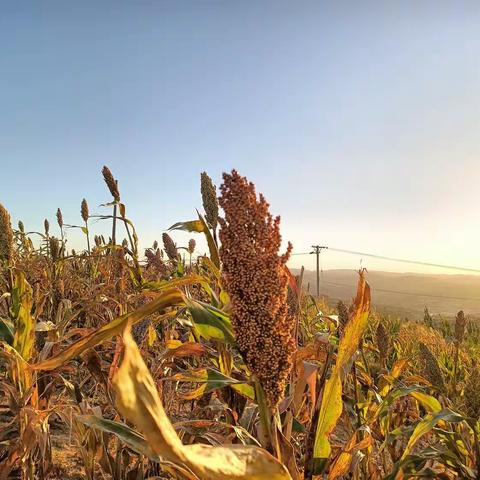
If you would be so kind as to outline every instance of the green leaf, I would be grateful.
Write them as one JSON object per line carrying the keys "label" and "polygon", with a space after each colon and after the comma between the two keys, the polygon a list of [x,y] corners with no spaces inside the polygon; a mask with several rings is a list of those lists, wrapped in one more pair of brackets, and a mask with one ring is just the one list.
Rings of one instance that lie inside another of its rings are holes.
{"label": "green leaf", "polygon": [[220,268],[220,261],[218,249],[217,245],[203,216],[197,211],[199,218],[203,226],[203,232],[207,240],[208,248],[209,246],[210,256],[212,261],[217,268]]}
{"label": "green leaf", "polygon": [[408,455],[413,447],[420,438],[431,430],[441,421],[446,421],[454,423],[460,422],[464,420],[462,416],[448,409],[445,409],[438,412],[428,415],[418,423],[409,439],[401,458],[403,461]]}
{"label": "green leaf", "polygon": [[210,253],[211,259],[214,265],[218,268],[220,267],[220,262],[217,244],[216,243],[202,215],[197,211],[199,219],[195,220],[182,222],[178,222],[171,226],[168,230],[182,230],[184,231],[201,233],[203,232],[206,238]]}
{"label": "green leaf", "polygon": [[231,388],[241,395],[249,399],[254,400],[255,400],[255,390],[253,386],[249,384],[245,383],[241,383],[239,384],[233,384],[232,383]]}
{"label": "green leaf", "polygon": [[222,341],[226,343],[234,343],[235,340],[230,320],[228,315],[210,305],[205,304],[201,302],[191,300],[187,300],[187,306],[194,323],[194,328],[199,336],[207,340],[213,339]]}
{"label": "green leaf", "polygon": [[436,398],[421,391],[412,391],[409,395],[413,397],[431,413],[435,413],[441,411],[442,407],[440,403]]}
{"label": "green leaf", "polygon": [[10,345],[14,344],[13,343],[14,337],[14,324],[9,320],[4,318],[0,318],[0,340],[5,342]]}
{"label": "green leaf", "polygon": [[137,453],[145,456],[154,461],[159,461],[159,457],[150,448],[142,435],[128,426],[122,423],[113,421],[92,415],[77,415],[75,419],[88,426],[100,430],[104,432],[114,434],[130,448]]}
{"label": "green leaf", "polygon": [[189,400],[197,398],[204,394],[231,385],[231,386],[246,385],[240,381],[227,376],[216,370],[209,368],[199,368],[175,374],[168,379],[170,380],[196,383],[200,384],[200,386],[186,393],[182,394],[182,398]]}
{"label": "green leaf", "polygon": [[178,222],[171,226],[168,230],[179,230],[191,232],[195,232],[202,233],[204,228],[202,222],[199,220],[194,220],[192,221]]}

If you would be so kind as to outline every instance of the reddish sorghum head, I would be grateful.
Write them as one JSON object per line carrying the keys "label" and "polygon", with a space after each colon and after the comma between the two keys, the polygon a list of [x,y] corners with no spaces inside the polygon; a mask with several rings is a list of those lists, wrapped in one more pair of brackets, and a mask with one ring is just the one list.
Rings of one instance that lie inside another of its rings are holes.
{"label": "reddish sorghum head", "polygon": [[239,348],[253,374],[261,381],[269,407],[275,407],[284,395],[285,383],[290,372],[295,344],[293,337],[293,318],[289,316],[287,298],[288,278],[285,265],[289,257],[292,247],[289,242],[286,254],[278,255],[282,239],[279,230],[280,217],[273,218],[269,211],[269,206],[264,197],[260,194],[258,199],[253,184],[233,170],[230,174],[224,174],[219,202],[224,212],[224,218],[219,218],[220,230],[220,256],[222,264],[222,282],[231,299],[231,320]]}

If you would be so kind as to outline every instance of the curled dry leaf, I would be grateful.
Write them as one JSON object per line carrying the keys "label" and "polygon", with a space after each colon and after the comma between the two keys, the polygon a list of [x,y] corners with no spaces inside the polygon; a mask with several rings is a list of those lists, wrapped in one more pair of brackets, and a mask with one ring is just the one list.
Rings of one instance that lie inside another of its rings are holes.
{"label": "curled dry leaf", "polygon": [[175,288],[170,290],[165,290],[150,302],[134,311],[121,316],[100,327],[71,345],[67,349],[55,356],[41,362],[32,365],[33,370],[41,370],[48,371],[57,368],[73,358],[80,355],[87,350],[102,343],[120,333],[128,322],[132,325],[138,323],[146,317],[166,308],[178,306],[183,303],[183,294],[179,289]]}
{"label": "curled dry leaf", "polygon": [[234,445],[219,447],[198,444],[192,445],[183,445],[165,413],[154,382],[132,337],[128,328],[124,333],[124,357],[121,365],[113,380],[117,395],[117,405],[120,411],[126,418],[134,423],[145,436],[150,448],[161,457],[173,463],[185,465],[201,479],[210,480],[241,479],[246,480],[292,480],[285,467],[266,451],[258,447]]}

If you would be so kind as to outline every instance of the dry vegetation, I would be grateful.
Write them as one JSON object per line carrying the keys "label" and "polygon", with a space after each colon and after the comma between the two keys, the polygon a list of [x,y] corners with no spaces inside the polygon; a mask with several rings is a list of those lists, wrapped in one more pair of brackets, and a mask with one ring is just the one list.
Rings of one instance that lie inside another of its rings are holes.
{"label": "dry vegetation", "polygon": [[113,226],[110,240],[93,234],[87,200],[81,201],[81,229],[85,235],[85,251],[75,252],[67,248],[64,219],[59,208],[55,228],[45,221],[45,232],[27,232],[22,222],[13,230],[7,209],[0,207],[0,478],[177,479],[329,479],[480,478],[480,453],[477,439],[480,410],[479,375],[477,364],[479,330],[460,311],[453,328],[445,324],[436,329],[427,313],[423,323],[404,323],[377,315],[370,309],[370,291],[364,272],[359,272],[357,296],[350,305],[339,304],[335,312],[302,290],[302,276],[293,277],[286,266],[291,247],[281,253],[280,220],[271,216],[266,200],[238,173],[225,174],[219,197],[207,173],[200,177],[204,211],[196,220],[177,223],[170,230],[184,230],[205,236],[210,255],[194,258],[195,240],[180,248],[168,232],[141,256],[134,225],[127,215],[115,177],[106,166],[102,173],[111,196],[108,214],[100,218]]}

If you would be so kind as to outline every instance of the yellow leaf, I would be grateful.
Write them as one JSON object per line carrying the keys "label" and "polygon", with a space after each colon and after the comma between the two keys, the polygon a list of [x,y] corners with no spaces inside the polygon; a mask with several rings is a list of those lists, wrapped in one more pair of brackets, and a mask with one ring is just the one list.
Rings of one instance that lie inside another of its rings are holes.
{"label": "yellow leaf", "polygon": [[15,328],[15,332],[13,345],[14,349],[18,352],[25,361],[29,360],[31,356],[34,344],[35,327],[33,318],[31,314],[32,304],[32,288],[26,280],[23,273],[18,270],[14,270],[14,281],[12,295],[12,307],[14,316]]}
{"label": "yellow leaf", "polygon": [[171,349],[175,349],[179,347],[183,344],[180,340],[172,339],[170,339],[165,342],[165,344],[166,348]]}
{"label": "yellow leaf", "polygon": [[355,431],[349,441],[344,448],[333,464],[328,475],[328,480],[335,480],[340,477],[347,474],[351,464],[354,454],[372,445],[373,439],[369,432],[365,432],[364,439],[357,443],[357,431]]}
{"label": "yellow leaf", "polygon": [[364,278],[363,272],[360,272],[354,311],[346,326],[339,344],[337,358],[331,374],[325,385],[319,415],[314,446],[314,471],[317,470],[317,465],[329,458],[331,451],[329,436],[341,415],[343,407],[342,398],[342,381],[346,373],[346,368],[357,349],[367,325],[370,306],[370,289]]}
{"label": "yellow leaf", "polygon": [[[132,325],[140,321],[147,316],[165,308],[179,305],[183,303],[183,296],[180,290],[176,289],[167,290],[160,294],[153,300],[145,305],[134,311],[121,316],[96,330],[71,345],[63,352],[42,362],[32,365],[32,368],[36,370],[52,370],[60,366],[67,361],[79,355],[88,349],[100,344],[114,336],[120,333],[128,322]],[[172,314],[166,314],[168,318]]]}
{"label": "yellow leaf", "polygon": [[153,345],[157,337],[157,334],[155,329],[152,325],[151,322],[148,326],[147,335],[147,344],[148,348],[151,348]]}
{"label": "yellow leaf", "polygon": [[409,395],[416,399],[419,403],[423,405],[429,413],[436,413],[441,411],[442,407],[439,401],[434,397],[423,392],[419,391],[412,391]]}
{"label": "yellow leaf", "polygon": [[124,357],[121,365],[113,380],[114,387],[117,393],[117,406],[121,413],[129,420],[134,423],[145,436],[150,448],[164,459],[176,464],[181,464],[187,467],[201,479],[210,480],[240,479],[247,480],[292,480],[285,467],[266,451],[258,447],[235,445],[214,447],[206,445],[183,445],[165,413],[154,382],[131,335],[128,327],[124,334]]}

